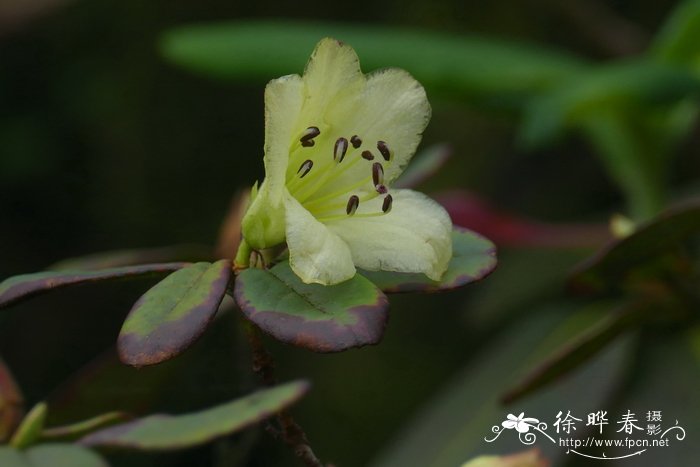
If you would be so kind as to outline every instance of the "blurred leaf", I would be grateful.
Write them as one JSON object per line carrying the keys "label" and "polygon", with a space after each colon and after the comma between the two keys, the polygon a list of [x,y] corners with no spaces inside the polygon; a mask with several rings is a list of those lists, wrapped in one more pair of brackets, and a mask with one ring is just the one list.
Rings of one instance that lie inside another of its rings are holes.
{"label": "blurred leaf", "polygon": [[524,452],[505,456],[481,456],[469,462],[464,463],[461,467],[549,467],[549,462],[541,457],[538,449],[532,449]]}
{"label": "blurred leaf", "polygon": [[174,357],[185,350],[204,332],[216,313],[225,295],[231,276],[232,268],[230,260],[221,260],[213,264],[203,262],[188,266],[175,272],[146,292],[134,305],[127,317],[120,332],[117,345],[120,358],[123,362],[136,367],[159,363]]}
{"label": "blurred leaf", "polygon": [[24,400],[21,392],[15,381],[13,376],[10,370],[5,363],[0,357],[0,443],[8,439],[22,418]]}
{"label": "blurred leaf", "polygon": [[560,82],[557,87],[550,92],[532,101],[526,110],[525,120],[521,130],[521,137],[524,142],[533,146],[538,146],[548,143],[566,129],[576,125],[580,121],[601,111],[608,113],[613,110],[634,109],[645,106],[676,103],[689,95],[696,95],[700,90],[700,82],[694,75],[684,68],[641,59],[620,61],[583,71],[568,79]]}
{"label": "blurred leaf", "polygon": [[242,271],[236,280],[234,293],[236,301],[247,318],[267,333],[281,341],[319,352],[336,352],[355,347],[378,343],[382,336],[388,315],[388,301],[385,295],[370,281],[358,274],[348,281],[332,286],[302,283],[286,261],[276,265],[269,270],[249,269]]}
{"label": "blurred leaf", "polygon": [[517,381],[504,395],[502,399],[505,403],[509,404],[549,384],[562,378],[567,374],[584,364],[600,352],[609,344],[622,333],[641,321],[648,310],[647,306],[640,304],[630,304],[605,316],[591,326],[581,330],[578,334],[573,336],[549,355],[522,379]]}
{"label": "blurred leaf", "polygon": [[[511,452],[523,449],[517,436],[499,438],[497,443],[487,444],[483,438],[492,436],[492,426],[500,424],[507,414],[524,412],[550,424],[559,409],[564,408],[579,416],[593,410],[597,410],[616,388],[619,382],[621,370],[626,365],[630,341],[620,340],[608,348],[596,359],[583,366],[575,373],[552,386],[511,406],[505,407],[499,402],[499,396],[508,385],[529,369],[533,359],[549,352],[578,332],[581,312],[570,315],[567,306],[559,306],[540,313],[530,313],[527,319],[514,324],[507,332],[495,340],[462,371],[404,427],[394,441],[371,466],[378,467],[417,465],[424,467],[454,467],[471,458],[489,453],[496,449],[500,452]],[[548,442],[539,444],[545,457],[555,463],[566,452]]]}
{"label": "blurred leaf", "polygon": [[268,418],[283,409],[297,402],[310,389],[306,381],[296,381],[271,388],[260,390],[243,398],[205,410],[183,415],[153,415],[124,424],[114,426],[93,433],[81,439],[80,443],[87,446],[96,446],[140,450],[167,450],[180,449],[200,445],[247,428]]}
{"label": "blurred leaf", "polygon": [[152,263],[189,262],[208,261],[212,259],[212,250],[210,246],[191,244],[184,244],[165,247],[142,249],[120,250],[97,253],[80,257],[65,259],[51,265],[47,269],[53,271],[75,270],[88,271],[111,268],[142,265]]}
{"label": "blurred leaf", "polygon": [[45,444],[34,447],[24,451],[20,451],[10,448],[0,446],[0,466],[5,467],[108,467],[108,464],[97,454],[85,448],[69,444],[57,444]]}
{"label": "blurred leaf", "polygon": [[151,264],[91,271],[53,271],[13,276],[0,283],[0,309],[39,294],[60,288],[94,282],[136,278],[169,274],[184,267],[187,263],[164,263],[160,264]]}
{"label": "blurred leaf", "polygon": [[68,440],[75,439],[88,433],[107,426],[122,422],[131,417],[130,415],[123,412],[109,412],[86,420],[69,425],[53,427],[44,429],[41,435],[41,439],[46,440],[52,440],[59,439]]}
{"label": "blurred leaf", "polygon": [[651,48],[651,54],[665,61],[692,67],[696,72],[700,72],[700,0],[688,0],[679,3],[666,21]]}
{"label": "blurred leaf", "polygon": [[394,183],[393,186],[397,188],[414,188],[427,180],[439,172],[452,155],[452,148],[446,144],[437,144],[429,147],[421,151],[414,156],[406,169]]}
{"label": "blurred leaf", "polygon": [[45,423],[47,414],[47,404],[43,402],[34,406],[26,415],[13,435],[10,441],[10,445],[16,448],[23,449],[35,443],[39,439]]}
{"label": "blurred leaf", "polygon": [[218,258],[230,259],[234,260],[239,247],[241,238],[241,222],[249,203],[250,193],[249,189],[243,189],[238,191],[232,200],[228,211],[220,228],[216,248],[216,254]]}
{"label": "blurred leaf", "polygon": [[161,43],[162,54],[173,63],[208,76],[230,80],[253,80],[264,81],[292,73],[301,73],[313,47],[321,38],[330,36],[348,43],[358,52],[364,70],[389,67],[397,67],[405,69],[424,85],[447,94],[477,98],[499,107],[506,106],[546,89],[563,78],[581,70],[583,65],[574,57],[535,46],[526,46],[521,43],[473,37],[458,37],[438,33],[381,26],[340,24],[336,23],[276,21],[272,20],[254,21],[244,21],[180,27],[165,34]]}
{"label": "blurred leaf", "polygon": [[362,271],[361,273],[379,288],[388,293],[425,292],[434,292],[454,289],[482,279],[494,270],[497,264],[496,255],[496,248],[491,241],[474,232],[460,228],[455,228],[452,233],[453,247],[453,256],[441,281],[434,281],[421,274],[400,273],[384,271]]}
{"label": "blurred leaf", "polygon": [[597,253],[579,265],[570,280],[571,286],[576,290],[584,292],[597,292],[609,290],[619,285],[634,268],[639,266],[681,246],[683,242],[700,231],[700,200],[690,200],[669,209],[650,221],[638,227],[634,233],[620,240],[614,241]]}
{"label": "blurred leaf", "polygon": [[603,224],[561,224],[547,223],[523,217],[516,214],[500,210],[490,204],[473,193],[463,190],[451,190],[439,193],[433,196],[449,213],[454,224],[478,232],[488,238],[499,246],[556,248],[573,248],[598,247],[610,238],[607,226]]}

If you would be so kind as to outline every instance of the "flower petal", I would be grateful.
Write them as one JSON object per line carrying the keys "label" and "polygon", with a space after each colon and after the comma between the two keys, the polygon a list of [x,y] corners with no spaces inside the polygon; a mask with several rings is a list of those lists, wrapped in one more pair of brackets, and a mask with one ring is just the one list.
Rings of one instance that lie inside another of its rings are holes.
{"label": "flower petal", "polygon": [[318,221],[295,199],[288,192],[285,197],[285,205],[286,235],[290,258],[290,266],[297,276],[305,283],[317,283],[325,285],[337,284],[353,277],[356,272],[348,245],[324,225]]}
{"label": "flower petal", "polygon": [[517,422],[515,427],[518,432],[521,433],[525,433],[529,432],[530,427],[528,424],[520,422]]}
{"label": "flower petal", "polygon": [[452,224],[446,211],[437,203],[421,193],[410,190],[392,190],[393,204],[390,213],[373,217],[363,217],[357,214],[368,213],[381,213],[384,197],[378,197],[361,204],[356,215],[342,219],[328,222],[328,228],[347,243],[352,253],[352,259],[356,266],[369,270],[381,270],[401,272],[423,273],[433,280],[439,280],[447,267],[452,255],[452,247],[451,236]]}
{"label": "flower petal", "polygon": [[502,422],[502,426],[507,429],[512,429],[516,427],[516,424],[517,422],[511,420],[507,420]]}

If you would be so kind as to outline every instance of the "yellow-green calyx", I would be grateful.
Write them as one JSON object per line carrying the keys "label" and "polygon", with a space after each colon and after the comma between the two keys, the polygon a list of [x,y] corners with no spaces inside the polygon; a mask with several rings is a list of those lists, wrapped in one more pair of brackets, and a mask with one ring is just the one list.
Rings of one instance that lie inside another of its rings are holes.
{"label": "yellow-green calyx", "polygon": [[437,281],[443,274],[452,255],[451,221],[443,208],[423,194],[410,190],[390,188],[392,182],[400,175],[414,153],[430,117],[431,110],[423,87],[405,71],[397,69],[381,70],[365,76],[361,72],[357,56],[352,48],[332,39],[324,39],[316,46],[303,76],[290,75],[271,81],[265,90],[265,179],[259,189],[254,188],[250,206],[243,220],[243,236],[252,248],[263,249],[287,242],[292,270],[306,283],[335,284],[353,277],[356,266],[369,270],[423,273]]}

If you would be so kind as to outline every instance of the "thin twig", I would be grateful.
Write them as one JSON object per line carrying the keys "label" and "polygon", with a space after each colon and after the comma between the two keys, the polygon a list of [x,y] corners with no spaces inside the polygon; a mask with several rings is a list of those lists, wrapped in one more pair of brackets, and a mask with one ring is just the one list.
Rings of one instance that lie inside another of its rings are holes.
{"label": "thin twig", "polygon": [[[286,409],[277,413],[277,421],[279,428],[272,425],[266,426],[266,431],[276,439],[280,439],[290,446],[298,458],[310,467],[325,467],[315,454],[309,443],[306,433]],[[276,384],[276,378],[274,373],[275,363],[271,355],[264,346],[261,332],[253,323],[245,321],[245,329],[252,352],[252,369],[258,375],[265,386],[271,386]]]}

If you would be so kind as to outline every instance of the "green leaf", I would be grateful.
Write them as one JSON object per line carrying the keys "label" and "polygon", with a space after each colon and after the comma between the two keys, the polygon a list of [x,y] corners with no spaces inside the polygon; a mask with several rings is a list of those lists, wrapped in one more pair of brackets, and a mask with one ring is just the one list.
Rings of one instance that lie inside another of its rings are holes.
{"label": "green leaf", "polygon": [[663,255],[676,249],[692,236],[700,232],[700,200],[691,200],[668,209],[650,221],[642,225],[632,234],[620,240],[616,240],[578,266],[570,281],[571,287],[580,292],[599,292],[613,289],[621,284],[635,269],[659,258]]}
{"label": "green leaf", "polygon": [[64,287],[102,281],[106,281],[149,276],[166,275],[183,267],[187,263],[164,263],[160,264],[152,264],[115,268],[93,271],[53,271],[13,276],[0,283],[0,309],[39,294]]}
{"label": "green leaf", "polygon": [[88,433],[107,426],[122,422],[131,417],[130,415],[123,412],[110,412],[92,418],[69,425],[53,427],[44,429],[41,435],[42,440],[65,439],[75,439]]}
{"label": "green leaf", "polygon": [[0,466],[5,467],[108,467],[108,464],[97,454],[89,450],[82,447],[69,444],[43,444],[24,451],[20,451],[10,448],[4,447],[0,447]]}
{"label": "green leaf", "polygon": [[264,420],[298,401],[309,389],[308,382],[296,381],[256,392],[243,398],[201,411],[183,415],[153,415],[127,423],[110,427],[93,433],[81,439],[79,443],[86,446],[93,446],[153,451],[181,449],[204,444],[217,438],[240,431]]}
{"label": "green leaf", "polygon": [[47,414],[47,404],[42,402],[34,406],[24,418],[10,440],[10,443],[13,447],[22,449],[33,444],[39,439],[45,423]]}
{"label": "green leaf", "polygon": [[667,62],[687,65],[700,73],[700,0],[689,0],[679,3],[666,21],[651,47],[651,54]]}
{"label": "green leaf", "polygon": [[[479,354],[420,411],[414,419],[405,424],[395,440],[371,466],[376,467],[395,467],[411,465],[430,467],[455,467],[474,457],[486,454],[514,452],[524,448],[517,436],[502,436],[494,443],[485,443],[484,438],[493,436],[492,427],[501,423],[509,413],[525,412],[527,417],[534,417],[551,424],[560,409],[570,410],[579,418],[590,411],[600,409],[603,403],[617,388],[621,379],[621,371],[626,365],[631,341],[619,341],[606,349],[598,358],[589,362],[573,374],[550,387],[511,406],[504,406],[498,398],[509,383],[530,369],[531,362],[550,351],[577,332],[579,326],[568,321],[581,321],[578,313],[571,315],[571,306],[565,305],[535,312],[528,310],[527,318],[516,323]],[[556,465],[566,451],[543,440],[537,444],[546,458]]]}
{"label": "green leaf", "polygon": [[204,331],[213,319],[226,292],[231,276],[231,261],[221,260],[213,264],[203,262],[188,266],[172,274],[144,294],[136,303],[128,315],[120,332],[117,344],[120,358],[125,363],[136,367],[159,363],[174,357],[189,347]]}
{"label": "green leaf", "polygon": [[452,154],[452,148],[447,144],[439,144],[431,146],[415,155],[406,169],[400,176],[393,186],[397,188],[412,188],[417,186],[424,182],[437,173],[444,165],[448,161]]}
{"label": "green leaf", "polygon": [[330,36],[346,42],[356,49],[365,72],[377,68],[396,67],[405,69],[424,85],[448,94],[477,98],[496,106],[506,106],[547,88],[565,76],[578,72],[583,66],[578,60],[566,54],[516,42],[499,41],[475,37],[460,37],[432,32],[363,24],[357,25],[315,22],[262,20],[264,21],[243,21],[181,27],[170,31],[162,38],[161,47],[163,55],[173,63],[208,76],[230,80],[253,80],[266,81],[279,76],[301,72],[314,46],[321,38]]}
{"label": "green leaf", "polygon": [[154,248],[121,250],[102,252],[79,257],[64,259],[46,268],[52,271],[76,270],[87,271],[128,266],[134,266],[153,263],[186,262],[208,261],[212,260],[212,247],[204,245],[190,244],[184,244],[164,247]]}
{"label": "green leaf", "polygon": [[358,274],[348,281],[332,286],[303,283],[294,273],[286,261],[276,265],[269,270],[249,269],[243,270],[236,280],[234,294],[237,303],[247,318],[267,333],[281,341],[319,352],[336,352],[355,347],[378,343],[382,336],[388,315],[388,301],[385,295],[367,279]]}
{"label": "green leaf", "polygon": [[5,363],[0,357],[0,443],[6,441],[20,421],[22,416],[24,400],[21,392],[15,381],[13,376],[10,370]]}
{"label": "green leaf", "polygon": [[494,270],[497,263],[496,256],[496,248],[489,240],[474,232],[456,226],[452,233],[453,243],[453,257],[441,281],[434,281],[421,274],[412,274],[381,271],[362,271],[363,275],[385,292],[390,293],[425,292],[434,292],[451,290],[482,279]]}

